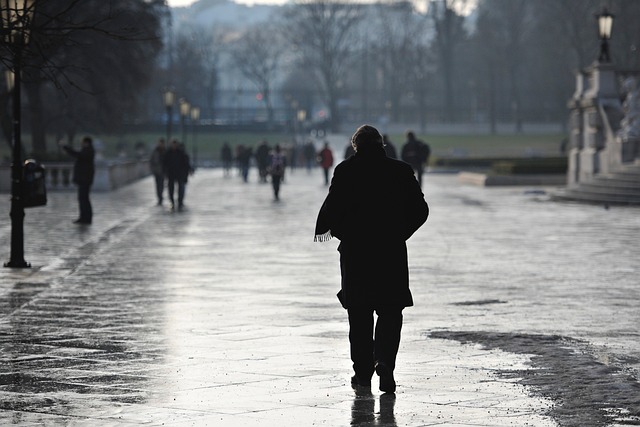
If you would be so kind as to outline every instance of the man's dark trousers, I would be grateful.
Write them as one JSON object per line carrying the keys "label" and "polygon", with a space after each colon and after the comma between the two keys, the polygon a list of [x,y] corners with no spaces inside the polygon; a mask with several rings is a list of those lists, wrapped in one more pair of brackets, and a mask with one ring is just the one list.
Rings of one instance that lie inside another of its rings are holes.
{"label": "man's dark trousers", "polygon": [[186,183],[184,181],[174,178],[168,177],[168,192],[170,201],[173,206],[174,204],[174,197],[175,185],[178,184],[178,206],[182,208],[185,194],[186,187]]}
{"label": "man's dark trousers", "polygon": [[[376,309],[363,307],[356,307],[347,309],[350,328],[349,334],[351,357],[355,373],[360,379],[369,380],[373,374],[376,363],[384,364],[393,372],[400,342],[403,317],[402,313],[403,307],[381,307]],[[375,336],[374,332],[374,310],[379,317],[375,323]]]}
{"label": "man's dark trousers", "polygon": [[91,184],[86,184],[78,184],[78,200],[79,204],[80,216],[79,220],[82,222],[91,223],[92,221],[92,208],[89,196]]}
{"label": "man's dark trousers", "polygon": [[154,175],[155,179],[156,191],[158,202],[158,204],[161,204],[163,200],[164,182],[164,174],[156,174]]}

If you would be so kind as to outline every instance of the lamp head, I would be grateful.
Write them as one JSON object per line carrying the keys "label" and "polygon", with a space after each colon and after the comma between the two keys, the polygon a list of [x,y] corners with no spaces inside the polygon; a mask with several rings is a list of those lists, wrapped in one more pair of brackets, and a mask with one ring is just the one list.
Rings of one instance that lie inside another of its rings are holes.
{"label": "lamp head", "polygon": [[602,40],[609,40],[611,37],[613,20],[615,16],[608,12],[606,6],[601,13],[597,15],[599,36]]}
{"label": "lamp head", "polygon": [[0,0],[1,31],[5,42],[14,45],[26,45],[29,40],[29,34],[35,8],[35,0]]}

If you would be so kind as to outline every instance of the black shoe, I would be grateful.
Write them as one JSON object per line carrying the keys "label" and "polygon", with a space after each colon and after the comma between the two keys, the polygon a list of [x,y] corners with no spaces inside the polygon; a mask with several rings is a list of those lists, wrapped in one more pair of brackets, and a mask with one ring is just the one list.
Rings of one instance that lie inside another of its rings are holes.
{"label": "black shoe", "polygon": [[394,393],[396,389],[396,383],[393,374],[392,370],[386,365],[379,362],[376,366],[376,372],[380,378],[379,390],[388,393]]}
{"label": "black shoe", "polygon": [[72,222],[75,224],[88,225],[92,224],[91,223],[91,221],[89,220],[78,219]]}
{"label": "black shoe", "polygon": [[370,380],[366,380],[360,379],[357,375],[353,375],[351,379],[351,384],[352,388],[356,389],[361,388],[370,388],[371,386],[371,382]]}

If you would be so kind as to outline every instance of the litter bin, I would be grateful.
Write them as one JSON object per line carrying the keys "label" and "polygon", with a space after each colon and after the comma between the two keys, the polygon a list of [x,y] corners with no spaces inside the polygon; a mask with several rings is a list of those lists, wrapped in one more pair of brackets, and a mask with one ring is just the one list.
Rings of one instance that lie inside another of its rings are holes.
{"label": "litter bin", "polygon": [[30,159],[24,161],[23,172],[23,182],[22,195],[23,205],[25,208],[30,207],[43,206],[47,203],[45,178],[45,169],[43,165],[39,164],[36,160]]}

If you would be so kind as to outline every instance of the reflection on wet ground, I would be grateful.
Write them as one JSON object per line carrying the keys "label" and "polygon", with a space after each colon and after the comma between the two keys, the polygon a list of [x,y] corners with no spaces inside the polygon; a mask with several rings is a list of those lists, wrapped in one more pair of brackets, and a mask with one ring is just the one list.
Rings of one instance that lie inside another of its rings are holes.
{"label": "reflection on wet ground", "polygon": [[[154,206],[153,184],[149,178],[119,191],[94,195],[95,224],[80,230],[70,223],[75,213],[75,193],[52,194],[48,207],[27,212],[25,258],[35,266],[30,271],[0,270],[0,424],[89,425],[120,424],[179,425],[440,425],[571,425],[578,413],[588,414],[597,426],[615,420],[632,425],[640,400],[636,378],[640,355],[636,253],[640,219],[635,210],[552,203],[523,189],[486,189],[459,185],[453,176],[427,175],[424,189],[432,210],[428,223],[408,242],[415,306],[407,310],[397,371],[398,394],[380,394],[375,379],[372,393],[359,394],[350,389],[346,316],[334,296],[339,284],[337,242],[313,244],[314,217],[326,193],[320,171],[289,173],[278,204],[272,201],[271,187],[253,182],[244,185],[238,177],[225,178],[219,170],[199,170],[187,187],[187,210],[178,214]],[[8,227],[0,228],[0,239],[8,243]]]}
{"label": "reflection on wet ground", "polygon": [[558,403],[548,413],[563,426],[607,425],[615,424],[640,425],[640,384],[637,379],[621,367],[621,362],[638,364],[640,360],[610,360],[598,359],[598,350],[589,348],[588,343],[561,336],[531,334],[441,331],[428,334],[433,338],[450,339],[465,343],[478,343],[489,349],[499,349],[510,353],[532,355],[530,363],[533,368],[513,370],[509,369],[497,371],[501,377],[513,379],[530,388],[536,393],[554,400]]}

